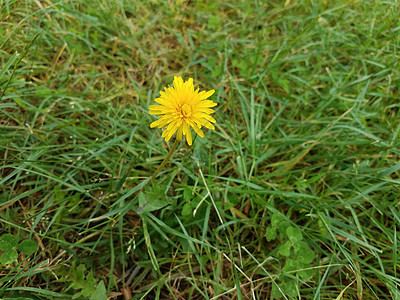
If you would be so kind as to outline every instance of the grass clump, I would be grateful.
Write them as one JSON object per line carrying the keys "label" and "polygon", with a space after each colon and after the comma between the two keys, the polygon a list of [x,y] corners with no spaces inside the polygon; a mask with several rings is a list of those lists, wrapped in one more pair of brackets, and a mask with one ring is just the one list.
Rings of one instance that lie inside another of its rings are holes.
{"label": "grass clump", "polygon": [[[0,298],[13,299],[20,297],[40,299],[279,299],[395,299],[399,297],[397,224],[400,219],[397,202],[399,178],[399,103],[398,14],[400,7],[396,1],[256,1],[252,2],[196,1],[58,1],[0,1],[0,224]],[[148,107],[174,76],[193,77],[201,89],[214,90],[216,129],[207,133],[204,139],[194,137],[193,146],[180,145],[155,182],[139,193],[172,147],[161,138],[161,132],[148,127],[156,119],[148,114]]]}

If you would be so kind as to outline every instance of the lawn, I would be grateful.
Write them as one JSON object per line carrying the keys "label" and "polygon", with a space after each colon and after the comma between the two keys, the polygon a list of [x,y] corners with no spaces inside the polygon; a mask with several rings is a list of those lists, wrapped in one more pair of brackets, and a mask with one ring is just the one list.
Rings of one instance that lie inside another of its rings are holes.
{"label": "lawn", "polygon": [[[152,1],[130,0],[0,0],[0,298],[17,300],[38,299],[342,299],[400,299],[399,229],[400,149],[400,93],[400,2],[395,0],[290,0],[214,1],[208,0]],[[148,114],[164,87],[172,86],[174,75],[193,82],[201,91],[216,90],[209,99],[218,104],[212,116],[216,119],[214,131],[203,127],[205,138],[198,137],[192,128],[193,145],[189,146],[187,140],[175,144],[175,136],[165,142],[160,128],[149,128],[158,116]],[[149,180],[176,144],[176,149],[154,180]]]}

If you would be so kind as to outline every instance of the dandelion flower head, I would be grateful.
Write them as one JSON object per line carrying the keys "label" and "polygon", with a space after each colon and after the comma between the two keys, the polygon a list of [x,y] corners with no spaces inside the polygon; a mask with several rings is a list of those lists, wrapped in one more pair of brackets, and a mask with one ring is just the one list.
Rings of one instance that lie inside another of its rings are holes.
{"label": "dandelion flower head", "polygon": [[183,81],[182,77],[175,76],[173,82],[173,87],[166,87],[164,91],[160,91],[161,97],[154,100],[161,105],[150,105],[149,109],[149,113],[161,117],[149,125],[152,128],[156,127],[161,128],[165,128],[161,136],[166,141],[170,140],[174,133],[177,133],[176,138],[181,141],[184,134],[188,144],[192,146],[192,139],[190,127],[203,139],[204,134],[201,129],[203,126],[214,131],[215,128],[213,124],[217,121],[209,114],[216,112],[210,108],[218,105],[211,100],[206,100],[216,91],[212,90],[199,92],[199,88],[194,90],[193,79],[189,78],[187,81]]}

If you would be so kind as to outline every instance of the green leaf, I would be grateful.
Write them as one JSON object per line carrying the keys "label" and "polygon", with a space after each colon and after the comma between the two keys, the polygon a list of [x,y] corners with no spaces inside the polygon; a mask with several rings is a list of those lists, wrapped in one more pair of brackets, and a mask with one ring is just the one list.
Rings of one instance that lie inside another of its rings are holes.
{"label": "green leaf", "polygon": [[0,258],[0,263],[4,265],[8,264],[17,260],[18,256],[18,254],[16,250],[14,249],[7,251],[2,254]]}
{"label": "green leaf", "polygon": [[292,259],[287,259],[287,260],[283,268],[281,269],[285,272],[295,271],[303,267],[302,265],[299,266],[298,262]]}
{"label": "green leaf", "polygon": [[281,286],[283,292],[284,290],[285,295],[288,296],[290,297],[288,298],[294,298],[296,297],[298,288],[297,287],[297,282],[293,280],[288,280],[282,285]]}
{"label": "green leaf", "polygon": [[66,192],[62,190],[60,186],[55,186],[54,189],[55,200],[56,202],[60,202],[64,200],[66,194],[67,194]]}
{"label": "green leaf", "polygon": [[160,209],[164,207],[169,204],[168,200],[167,200],[165,195],[157,195],[156,193],[152,192],[147,193],[142,191],[139,195],[139,204],[138,213],[141,214],[147,212],[149,212]]}
{"label": "green leaf", "polygon": [[[193,163],[197,166],[198,164],[202,165],[206,165],[208,163],[209,159],[208,150],[210,149],[210,145],[208,145],[207,139],[199,138],[201,137],[196,137],[196,141],[194,145],[193,156]],[[215,65],[214,68],[216,68]]]}
{"label": "green leaf", "polygon": [[212,76],[214,77],[218,77],[222,75],[223,71],[223,66],[217,65],[215,65],[213,70],[212,72]]}
{"label": "green leaf", "polygon": [[236,205],[228,200],[225,202],[224,209],[224,210],[228,210],[233,207]]}
{"label": "green leaf", "polygon": [[271,227],[267,227],[267,230],[265,236],[268,242],[269,241],[276,239],[277,235],[277,232],[275,228]]}
{"label": "green leaf", "polygon": [[191,201],[193,197],[192,188],[190,187],[185,187],[183,194],[184,199],[186,202],[190,202]]}
{"label": "green leaf", "polygon": [[290,241],[294,244],[296,244],[300,242],[303,238],[302,234],[300,229],[290,226],[286,228],[286,233]]}
{"label": "green leaf", "polygon": [[285,296],[284,292],[281,287],[281,285],[275,284],[273,284],[271,291],[271,296],[274,300],[276,298],[280,298],[284,296]]}
{"label": "green leaf", "polygon": [[323,235],[327,234],[327,231],[323,222],[321,219],[318,219],[317,223],[320,233]]}
{"label": "green leaf", "polygon": [[65,291],[73,290],[73,294],[72,299],[107,300],[107,292],[103,281],[100,281],[97,285],[93,273],[93,269],[88,272],[86,265],[80,264],[77,268],[74,261],[71,266],[64,276],[57,281],[69,283]]}
{"label": "green leaf", "polygon": [[301,242],[300,245],[301,246],[297,253],[297,257],[298,261],[304,264],[309,264],[314,260],[315,256],[314,252],[311,250],[306,242]]}
{"label": "green leaf", "polygon": [[271,224],[274,228],[275,227],[285,218],[280,214],[273,214],[271,218]]}
{"label": "green leaf", "polygon": [[12,250],[17,246],[18,240],[16,237],[11,234],[5,234],[1,236],[0,237],[0,250],[6,251],[7,252]]}
{"label": "green leaf", "polygon": [[30,255],[34,253],[37,249],[37,244],[35,241],[31,240],[23,240],[17,247],[18,251],[19,250],[26,255]]}
{"label": "green leaf", "polygon": [[88,297],[94,293],[95,289],[95,281],[94,277],[93,272],[91,269],[88,274],[85,276],[86,266],[82,264],[75,269],[76,275],[76,280],[72,281],[70,287],[74,289],[80,291],[76,291],[72,299],[81,299],[82,296],[87,297]]}
{"label": "green leaf", "polygon": [[281,255],[286,256],[286,257],[290,255],[290,249],[292,245],[291,244],[289,241],[286,241],[284,244],[279,247],[279,252]]}
{"label": "green leaf", "polygon": [[3,203],[5,204],[8,200],[9,194],[3,191],[2,190],[2,194],[0,194],[0,204],[4,204]]}
{"label": "green leaf", "polygon": [[221,21],[218,15],[212,15],[209,19],[207,23],[207,28],[211,30],[216,30],[220,27]]}
{"label": "green leaf", "polygon": [[287,235],[286,231],[287,229],[290,225],[290,223],[286,221],[281,221],[283,222],[280,222],[278,226],[276,227],[278,227],[278,231],[283,234],[286,235]]}
{"label": "green leaf", "polygon": [[100,281],[97,285],[95,292],[92,294],[91,294],[89,299],[92,300],[107,300],[107,293],[104,282],[102,281]]}
{"label": "green leaf", "polygon": [[314,276],[317,272],[317,270],[315,269],[307,269],[305,270],[301,270],[296,273],[302,278],[302,279],[308,281],[306,280],[310,280],[310,278]]}
{"label": "green leaf", "polygon": [[189,203],[185,203],[182,209],[182,213],[181,211],[182,216],[187,217],[191,215],[193,211],[193,209],[192,204],[188,202]]}

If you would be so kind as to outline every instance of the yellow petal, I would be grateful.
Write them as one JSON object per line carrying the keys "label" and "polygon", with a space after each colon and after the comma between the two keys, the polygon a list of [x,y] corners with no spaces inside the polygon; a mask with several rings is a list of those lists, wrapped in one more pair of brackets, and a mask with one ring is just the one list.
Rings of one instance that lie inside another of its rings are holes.
{"label": "yellow petal", "polygon": [[160,120],[157,120],[155,121],[150,124],[150,128],[153,128],[158,126],[159,123],[160,125]]}
{"label": "yellow petal", "polygon": [[204,138],[205,136],[204,134],[199,127],[200,126],[197,126],[194,122],[190,122],[189,124],[200,137]]}
{"label": "yellow petal", "polygon": [[183,133],[186,137],[186,139],[188,143],[189,147],[190,146],[192,145],[192,139],[189,125],[185,122],[183,122]]}
{"label": "yellow petal", "polygon": [[208,108],[203,108],[199,109],[199,111],[206,114],[210,114],[216,112],[212,109]]}
{"label": "yellow petal", "polygon": [[202,125],[207,128],[213,130],[215,129],[214,125],[213,125],[209,122],[206,120],[202,119],[201,122]]}
{"label": "yellow petal", "polygon": [[[207,120],[213,123],[216,123],[216,120],[214,118],[207,114],[203,113],[196,113],[193,115],[193,119],[194,118],[198,120],[206,119]],[[202,122],[201,123],[202,125]]]}
{"label": "yellow petal", "polygon": [[178,120],[174,122],[171,122],[171,123],[168,130],[169,130],[168,134],[166,135],[166,139],[164,140],[168,141],[181,125],[182,124],[182,120]]}
{"label": "yellow petal", "polygon": [[182,140],[182,134],[183,128],[182,130],[183,126],[182,124],[178,129],[177,132],[176,138],[180,141]]}
{"label": "yellow petal", "polygon": [[173,116],[166,115],[161,118],[157,120],[150,124],[151,129],[152,128],[156,127],[161,128],[165,126],[172,121],[175,117]]}
{"label": "yellow petal", "polygon": [[[163,97],[159,98],[156,98],[155,101],[156,102],[164,106],[169,108],[173,108],[174,107],[172,102],[167,99],[169,98],[161,96]],[[161,91],[160,93],[162,93]]]}
{"label": "yellow petal", "polygon": [[187,82],[186,81],[186,85],[190,91],[193,91],[194,89],[193,82],[193,78],[189,78]]}
{"label": "yellow petal", "polygon": [[216,123],[216,120],[214,118],[207,114],[203,113],[201,113],[201,117],[202,117],[209,121],[213,123]]}
{"label": "yellow petal", "polygon": [[211,96],[213,93],[214,95],[215,90],[211,90],[207,92],[203,91],[199,93],[199,100],[204,100]]}
{"label": "yellow petal", "polygon": [[175,122],[176,121],[171,121],[173,122],[169,123],[168,127],[164,130],[161,136],[162,138],[166,137],[169,133],[171,128]]}
{"label": "yellow petal", "polygon": [[193,121],[201,130],[202,124],[200,120],[200,119],[193,116],[191,119],[191,121]]}
{"label": "yellow petal", "polygon": [[213,107],[217,105],[217,103],[216,103],[211,100],[203,100],[197,105],[200,105],[198,106],[202,108],[205,107]]}
{"label": "yellow petal", "polygon": [[181,90],[183,86],[184,82],[183,84],[183,80],[182,77],[180,77],[174,76],[174,77],[173,83],[175,90],[179,90],[177,89]]}
{"label": "yellow petal", "polygon": [[155,115],[166,114],[172,112],[174,112],[174,110],[170,108],[160,105],[153,105],[149,106],[149,113]]}

